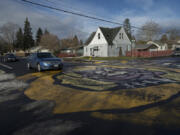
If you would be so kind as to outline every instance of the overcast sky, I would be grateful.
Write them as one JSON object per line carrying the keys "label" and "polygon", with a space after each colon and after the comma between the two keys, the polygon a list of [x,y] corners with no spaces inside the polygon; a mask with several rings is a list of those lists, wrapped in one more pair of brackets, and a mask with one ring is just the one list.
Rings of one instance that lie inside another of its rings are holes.
{"label": "overcast sky", "polygon": [[[132,25],[139,27],[147,21],[153,20],[158,23],[165,28],[172,27],[176,27],[180,28],[180,7],[179,9],[180,1],[178,0],[28,0],[44,4],[49,5],[54,7],[72,11],[106,19],[122,23],[125,18],[129,18]],[[61,38],[72,36],[76,34],[76,35],[85,40],[89,33],[96,30],[98,26],[109,27],[115,27],[118,25],[114,25],[84,18],[59,12],[25,3],[20,0],[0,0],[0,26],[8,22],[12,22],[17,24],[22,27],[25,19],[27,17],[29,18],[34,34],[38,27],[42,27],[43,29],[47,28],[51,32],[58,35]]]}

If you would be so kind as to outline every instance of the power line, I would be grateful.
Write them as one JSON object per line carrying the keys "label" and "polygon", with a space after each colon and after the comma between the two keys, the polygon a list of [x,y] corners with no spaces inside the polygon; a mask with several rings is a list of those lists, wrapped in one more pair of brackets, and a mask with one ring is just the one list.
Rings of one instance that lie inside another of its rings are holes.
{"label": "power line", "polygon": [[[104,18],[104,20],[107,19],[109,20],[110,19],[110,20],[116,22],[121,20],[115,20],[112,18],[107,17],[109,18],[102,16],[98,16],[94,14],[93,13],[86,10],[87,11],[81,11],[80,8],[75,7],[71,6],[70,6],[63,0],[53,0],[55,1],[49,0],[44,0],[52,4],[58,5],[59,2],[60,4],[60,6],[61,4],[60,8],[63,8],[61,6],[62,6],[63,6],[64,9],[64,6],[67,7],[66,9],[71,10],[73,12],[74,11],[79,12],[83,13],[82,12],[87,15],[93,16],[97,18]],[[156,31],[152,29],[146,28],[141,28],[136,26],[132,26],[131,24],[131,28],[133,32],[134,31],[133,28],[138,29],[144,31],[148,31],[155,32],[160,34],[164,34],[164,32]],[[71,9],[68,9],[69,8]]]}
{"label": "power line", "polygon": [[[108,19],[107,17],[95,15],[95,14],[91,12],[86,10],[87,11],[79,10],[81,9],[76,7],[70,6],[63,0],[54,0],[57,2],[55,2],[51,0],[44,0],[47,1],[52,4],[56,4],[56,6],[59,2],[61,6],[60,5],[60,9],[62,5],[64,9],[65,6],[68,10],[70,9],[72,11],[81,12],[82,14],[82,12],[87,14],[88,15],[89,15],[100,18],[107,18],[105,19],[115,20],[113,19],[108,17]],[[118,21],[117,19],[116,21]]]}
{"label": "power line", "polygon": [[123,24],[116,22],[111,21],[100,18],[95,18],[97,17],[90,16],[83,14],[70,11],[59,8],[57,8],[50,6],[38,3],[26,0],[21,0],[24,2],[39,6],[51,9],[59,11],[66,13],[75,15],[87,18],[95,20],[97,20],[105,22],[114,24],[119,25],[123,25]]}
{"label": "power line", "polygon": [[117,22],[111,21],[104,19],[91,16],[80,13],[78,13],[66,10],[59,8],[57,8],[50,6],[38,3],[26,0],[21,0],[21,1],[35,5],[47,8],[59,11],[66,13],[75,15],[87,18],[95,20],[97,20],[105,22],[114,24],[119,25],[121,25],[122,27],[123,24]]}
{"label": "power line", "polygon": [[[113,24],[123,26],[123,24],[118,22],[112,21],[105,19],[92,16],[87,15],[82,13],[79,13],[67,10],[60,8],[53,7],[48,5],[43,4],[34,2],[27,0],[21,0],[21,1],[34,5],[50,9],[62,12],[69,14],[70,14],[82,17],[87,18],[94,20],[98,20],[99,21]],[[135,26],[131,26],[131,27],[136,29],[149,31],[153,32],[155,30],[143,29]]]}

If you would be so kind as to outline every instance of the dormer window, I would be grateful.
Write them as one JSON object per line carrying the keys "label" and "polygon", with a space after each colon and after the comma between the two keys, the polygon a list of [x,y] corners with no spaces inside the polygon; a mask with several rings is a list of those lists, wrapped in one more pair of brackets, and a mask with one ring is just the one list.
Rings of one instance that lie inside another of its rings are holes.
{"label": "dormer window", "polygon": [[100,39],[100,33],[98,33],[98,39]]}

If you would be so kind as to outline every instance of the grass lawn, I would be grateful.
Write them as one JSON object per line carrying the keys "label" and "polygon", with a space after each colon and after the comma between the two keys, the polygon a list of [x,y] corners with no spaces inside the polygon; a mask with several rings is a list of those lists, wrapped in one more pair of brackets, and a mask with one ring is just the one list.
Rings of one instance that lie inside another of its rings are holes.
{"label": "grass lawn", "polygon": [[[123,56],[121,57],[92,57],[91,61],[92,59],[92,61],[97,60],[105,61],[120,60],[129,60],[140,59],[135,57],[129,57]],[[90,60],[90,57],[76,57],[72,58],[62,58],[66,61],[77,61]]]}
{"label": "grass lawn", "polygon": [[144,60],[142,59],[146,60],[155,59],[157,58],[150,58],[136,57],[132,57],[123,56],[119,57],[92,57],[92,59],[89,57],[75,57],[67,58],[69,57],[63,58],[65,61],[81,61],[90,60],[94,61],[98,60],[103,61],[107,61],[120,60],[118,61],[124,60],[128,60],[126,61],[131,60],[138,60],[136,59]]}

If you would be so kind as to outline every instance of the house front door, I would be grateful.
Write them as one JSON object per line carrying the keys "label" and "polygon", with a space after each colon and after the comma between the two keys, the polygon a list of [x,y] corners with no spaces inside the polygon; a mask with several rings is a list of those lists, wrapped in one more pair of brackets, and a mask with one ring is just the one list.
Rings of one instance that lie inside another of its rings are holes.
{"label": "house front door", "polygon": [[90,48],[90,56],[94,56],[94,52],[93,48]]}
{"label": "house front door", "polygon": [[119,51],[119,56],[122,56],[122,48],[120,46]]}

